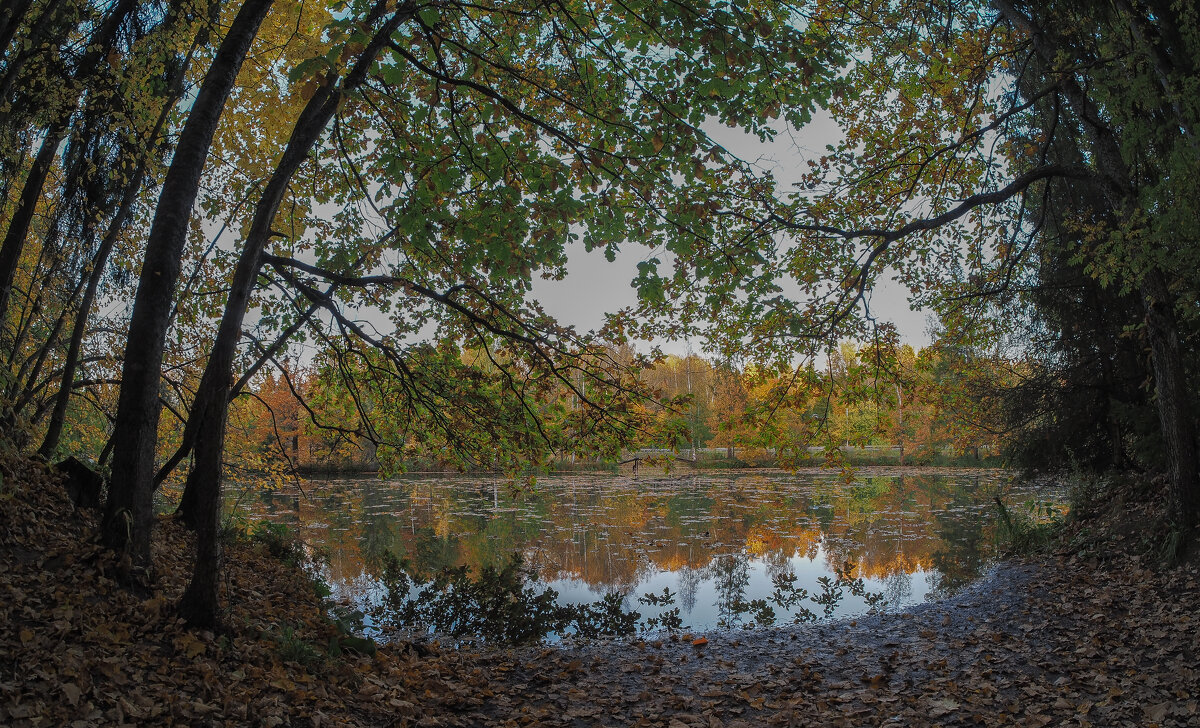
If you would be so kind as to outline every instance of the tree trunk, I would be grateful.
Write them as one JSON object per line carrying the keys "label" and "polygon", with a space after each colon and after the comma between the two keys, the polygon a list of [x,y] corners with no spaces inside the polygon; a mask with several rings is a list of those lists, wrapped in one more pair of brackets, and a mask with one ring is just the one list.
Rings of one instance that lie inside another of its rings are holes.
{"label": "tree trunk", "polygon": [[[288,328],[281,332],[274,342],[260,353],[259,357],[230,388],[228,397],[231,401],[246,386],[256,373],[278,353],[290,341],[292,336],[316,313],[319,307],[311,304]],[[155,477],[154,484],[155,489],[165,481],[183,459],[190,454],[194,446],[196,422],[189,416],[180,444],[176,450],[161,467]],[[337,283],[325,288],[324,295],[329,297],[337,288]],[[184,511],[192,507],[181,502],[179,509]],[[187,500],[187,491],[183,494]]]}
{"label": "tree trunk", "polygon": [[130,323],[122,372],[122,383],[114,426],[112,475],[102,528],[103,541],[109,548],[130,549],[134,565],[144,568],[149,566],[154,465],[160,409],[159,394],[160,373],[171,306],[180,271],[183,246],[208,151],[227,98],[260,25],[272,5],[272,0],[245,0],[217,52],[188,115],[162,188],[149,236]]}
{"label": "tree trunk", "polygon": [[1151,271],[1146,276],[1141,289],[1155,382],[1155,397],[1162,435],[1167,452],[1170,476],[1171,514],[1177,525],[1187,533],[1196,525],[1200,514],[1200,463],[1197,459],[1196,432],[1175,317],[1173,300],[1160,271]]}
{"label": "tree trunk", "polygon": [[[221,559],[221,545],[219,535],[221,498],[220,477],[227,409],[224,398],[209,397],[203,411],[192,415],[200,417],[203,423],[196,437],[195,446],[196,461],[188,481],[194,507],[188,511],[197,533],[196,559],[191,581],[178,603],[178,614],[191,626],[203,629],[215,628],[220,622],[219,582]],[[204,487],[193,487],[192,482],[201,483]]]}
{"label": "tree trunk", "polygon": [[346,92],[362,84],[376,56],[408,12],[393,14],[361,54],[342,87],[336,87],[336,79],[331,78],[309,100],[296,123],[287,145],[256,207],[247,238],[235,269],[225,310],[198,391],[190,420],[197,417],[194,462],[177,515],[197,529],[197,560],[192,581],[179,602],[179,613],[192,625],[202,627],[211,626],[219,620],[218,574],[220,553],[219,532],[222,455],[234,361],[243,323],[260,269],[263,254],[272,234],[271,227],[290,181],[324,132]]}

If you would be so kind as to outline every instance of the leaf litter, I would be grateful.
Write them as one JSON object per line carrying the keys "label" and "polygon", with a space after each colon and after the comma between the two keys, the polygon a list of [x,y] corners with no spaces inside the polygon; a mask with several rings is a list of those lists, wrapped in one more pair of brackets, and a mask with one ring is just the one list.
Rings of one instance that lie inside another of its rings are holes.
{"label": "leaf litter", "polygon": [[826,624],[539,648],[443,649],[436,644],[382,644],[373,656],[332,649],[339,637],[309,579],[248,543],[228,548],[224,583],[227,629],[221,634],[188,631],[171,611],[190,573],[191,535],[168,519],[160,521],[153,550],[157,579],[150,593],[137,595],[118,585],[116,559],[94,544],[94,516],[74,509],[53,477],[39,463],[4,462],[0,520],[0,724],[16,726],[166,725],[361,726],[730,726],[1184,726],[1200,724],[1200,571],[1195,560],[1172,569],[1160,568],[1128,546],[1136,531],[1116,529],[1102,536],[1104,558],[1067,552],[1008,561],[975,586],[949,599],[890,614]]}

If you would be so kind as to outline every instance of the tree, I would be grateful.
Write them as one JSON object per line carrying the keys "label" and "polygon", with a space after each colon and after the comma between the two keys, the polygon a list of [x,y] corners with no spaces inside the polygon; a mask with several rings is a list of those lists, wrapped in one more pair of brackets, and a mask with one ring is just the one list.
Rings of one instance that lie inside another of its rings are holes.
{"label": "tree", "polygon": [[[78,235],[85,240],[95,236],[97,226],[88,223],[109,213],[105,206],[116,205],[88,265],[81,275],[86,281],[83,294],[74,313],[69,342],[64,356],[53,408],[39,452],[44,457],[50,457],[57,448],[76,383],[75,379],[93,305],[97,299],[102,281],[108,270],[108,261],[133,216],[144,183],[163,146],[162,141],[170,117],[184,90],[184,82],[190,58],[204,42],[205,32],[191,32],[192,45],[179,47],[169,41],[162,84],[152,88],[149,100],[135,99],[129,106],[144,104],[151,108],[158,102],[159,110],[146,130],[135,126],[119,136],[116,143],[117,157],[112,166],[120,189],[119,193],[89,201],[79,215],[83,220]],[[188,38],[190,26],[178,13],[171,13],[158,30],[169,37],[179,32]],[[85,144],[82,153],[90,154],[90,164],[96,164],[96,150]]]}
{"label": "tree", "polygon": [[719,323],[705,325],[709,338],[728,350],[746,349],[762,360],[814,354],[830,336],[862,336],[872,322],[869,293],[879,276],[890,269],[955,326],[978,327],[987,308],[969,303],[1009,294],[1026,266],[1038,264],[1048,206],[1033,203],[1061,186],[1094,185],[1113,214],[1104,222],[1076,220],[1087,241],[1070,254],[1101,286],[1138,296],[1154,374],[1155,402],[1171,475],[1172,520],[1188,529],[1200,513],[1194,414],[1181,330],[1195,321],[1195,246],[1178,247],[1178,232],[1196,230],[1194,198],[1196,19],[1192,10],[1165,2],[1053,3],[907,1],[887,4],[817,1],[802,4],[805,21],[846,59],[844,83],[826,107],[844,134],[829,152],[810,160],[811,170],[792,195],[772,199],[770,189],[753,189],[765,210],[756,237],[732,237],[706,261],[733,250],[743,264],[723,266],[719,281],[694,264],[660,280],[667,297],[687,320],[701,324],[716,300],[727,313]]}
{"label": "tree", "polygon": [[[1162,1],[1144,5],[1122,2],[1100,9],[1074,7],[1069,3],[1047,9],[996,2],[1001,17],[1026,36],[1044,75],[1058,83],[1057,94],[1073,118],[1059,119],[1071,121],[1094,167],[1095,179],[1117,219],[1085,263],[1087,271],[1102,281],[1138,294],[1144,310],[1144,328],[1150,348],[1161,437],[1165,443],[1171,482],[1171,515],[1177,527],[1189,532],[1200,519],[1200,462],[1197,449],[1194,398],[1187,380],[1180,325],[1192,321],[1196,290],[1194,248],[1179,249],[1173,244],[1181,230],[1197,230],[1196,208],[1175,201],[1195,198],[1195,176],[1186,171],[1195,161],[1194,127],[1198,111],[1194,101],[1197,22],[1194,9],[1181,11]],[[1101,62],[1088,80],[1099,81],[1099,89],[1089,88],[1074,68],[1075,64]],[[1103,61],[1116,56],[1128,56],[1142,86],[1128,87],[1129,64]],[[1091,38],[1077,31],[1063,34],[1065,28],[1088,28]],[[1062,25],[1067,17],[1081,25]]]}
{"label": "tree", "polygon": [[709,417],[709,428],[714,434],[709,442],[709,446],[725,446],[728,460],[735,460],[739,438],[745,440],[744,428],[748,401],[748,395],[743,378],[743,373],[732,361],[716,362],[712,370],[712,411]]}
{"label": "tree", "polygon": [[[222,442],[235,347],[263,261],[270,265],[278,290],[298,293],[333,318],[344,336],[378,351],[370,373],[396,377],[405,396],[423,397],[447,387],[425,388],[407,361],[424,350],[402,341],[429,320],[441,321],[441,339],[469,341],[489,356],[502,387],[479,386],[480,393],[515,398],[516,409],[494,421],[545,446],[558,443],[547,426],[559,415],[534,405],[555,381],[573,390],[603,430],[628,430],[629,397],[638,394],[605,353],[523,303],[523,284],[534,271],[560,267],[572,224],[581,225],[587,247],[605,247],[611,255],[632,229],[672,239],[702,236],[706,220],[697,214],[702,196],[744,174],[740,165],[709,144],[697,125],[706,113],[749,113],[747,126],[762,128],[754,88],[729,82],[729,70],[686,55],[708,51],[706,43],[743,44],[749,51],[780,42],[751,34],[745,41],[727,34],[695,40],[693,29],[739,20],[720,9],[678,8],[647,18],[627,9],[445,7],[418,12],[405,4],[373,38],[360,29],[381,15],[376,5],[362,22],[351,12],[334,23],[348,38],[344,49],[295,67],[292,80],[315,86],[275,172],[264,188],[233,279],[228,304],[184,431],[184,447],[194,438],[196,457],[180,512],[196,519],[201,535],[197,574],[180,607],[194,624],[209,624],[216,618],[216,522],[219,505]],[[316,265],[288,255],[265,254],[284,190],[337,112],[330,147],[349,185],[331,191],[335,200],[370,205],[390,232],[372,241],[361,233],[366,220],[355,210],[345,216],[351,230],[318,242]],[[337,300],[313,284],[320,278],[355,297],[378,301],[401,292],[429,313],[392,309],[396,333],[375,335],[341,311]],[[609,45],[614,41],[628,50],[653,46],[679,55],[679,72],[716,80],[707,100],[681,113],[675,84],[657,68]],[[115,446],[114,473],[126,470],[131,447],[123,433]],[[776,59],[761,53],[751,76],[778,74]],[[337,65],[356,53],[359,60],[339,86]],[[347,270],[347,250],[363,252],[357,266],[370,274]],[[117,426],[121,424],[131,377],[125,377]],[[631,107],[628,92],[613,92],[629,82],[638,89]],[[384,262],[392,250],[407,256],[397,266]],[[341,104],[362,85],[361,104]],[[384,48],[389,53],[370,76],[374,60]],[[539,61],[526,69],[523,56],[532,51]],[[517,451],[535,455],[538,448],[524,443]],[[443,423],[456,419],[435,411],[434,419]],[[393,184],[410,194],[394,198]],[[147,249],[158,251],[153,230]],[[366,190],[364,177],[382,189]]]}
{"label": "tree", "polygon": [[[0,249],[0,323],[6,320],[12,285],[34,215],[60,146],[69,129],[69,120],[88,91],[94,93],[102,89],[88,86],[103,66],[99,61],[115,49],[118,32],[136,6],[135,0],[122,0],[115,4],[103,18],[68,77],[61,93],[39,103],[32,98],[28,98],[34,108],[49,106],[50,120],[45,129],[38,153],[28,171],[16,207],[11,216]],[[26,56],[18,53],[15,58],[10,56],[4,79],[5,86],[12,84]],[[0,119],[0,132],[12,133],[11,128]],[[52,7],[42,9],[43,17],[48,20],[53,13]],[[33,80],[25,79],[26,90]],[[96,103],[94,99],[88,99],[88,103]],[[69,34],[62,35],[64,42]],[[44,73],[50,69],[38,69]]]}
{"label": "tree", "polygon": [[[181,6],[166,8],[153,3],[117,3],[101,6],[52,2],[29,7],[20,33],[39,43],[10,45],[4,58],[4,95],[0,115],[0,145],[14,154],[3,156],[3,188],[18,195],[0,211],[0,223],[4,223],[0,307],[5,310],[0,328],[8,372],[3,393],[9,417],[36,425],[53,410],[42,451],[49,456],[59,435],[69,398],[77,392],[76,371],[97,359],[86,351],[84,337],[94,303],[109,272],[108,257],[128,233],[128,222],[136,215],[142,181],[154,179],[169,111],[180,93],[189,55],[203,34]],[[32,161],[16,152],[31,147]]]}
{"label": "tree", "polygon": [[[233,381],[233,361],[246,313],[277,212],[291,178],[322,135],[344,97],[364,82],[369,70],[397,27],[415,12],[413,6],[405,4],[393,12],[373,34],[343,82],[333,72],[326,76],[324,85],[315,90],[296,123],[275,172],[268,181],[259,200],[233,278],[225,310],[190,413],[184,435],[186,446],[190,430],[194,432],[196,457],[179,510],[198,529],[196,572],[180,603],[181,612],[192,624],[209,628],[217,623],[220,558],[219,526],[221,465],[229,400]],[[368,17],[364,25],[369,26],[376,18]]]}
{"label": "tree", "polygon": [[130,323],[122,371],[122,385],[114,426],[113,465],[102,530],[109,548],[129,548],[133,563],[140,568],[149,567],[154,466],[159,412],[159,378],[168,321],[181,265],[181,254],[207,154],[217,123],[238,71],[263,19],[271,7],[272,0],[246,0],[237,14],[210,65],[175,148],[171,166],[164,181],[149,236]]}

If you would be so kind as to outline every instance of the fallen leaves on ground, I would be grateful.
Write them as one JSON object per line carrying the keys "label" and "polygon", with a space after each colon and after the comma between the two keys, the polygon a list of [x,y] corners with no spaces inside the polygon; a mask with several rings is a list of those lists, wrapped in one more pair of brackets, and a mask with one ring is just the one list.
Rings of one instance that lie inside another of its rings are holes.
{"label": "fallen leaves on ground", "polygon": [[158,521],[153,548],[156,579],[151,593],[138,595],[119,585],[117,560],[94,543],[95,515],[74,509],[54,477],[40,463],[4,463],[0,496],[0,726],[165,725],[403,725],[437,712],[452,713],[462,690],[476,691],[457,653],[433,654],[421,659],[401,645],[369,657],[345,653],[335,658],[328,655],[329,639],[337,634],[323,615],[321,601],[303,574],[272,559],[259,547],[238,544],[226,553],[224,597],[228,630],[222,634],[189,631],[173,614],[173,606],[189,580],[193,546],[191,534],[168,518]]}
{"label": "fallen leaves on ground", "polygon": [[[490,724],[514,726],[808,726],[1200,726],[1200,570],[1196,562],[1169,569],[1139,555],[1166,497],[1159,488],[1139,501],[1121,499],[1120,512],[1080,525],[1075,536],[1090,532],[1091,546],[1062,553],[1012,561],[998,567],[990,577],[951,599],[920,606],[909,611],[830,624],[747,632],[709,633],[700,650],[690,634],[679,639],[480,656],[477,661],[493,673],[496,694],[483,715]],[[567,662],[581,666],[567,677],[560,667]]]}
{"label": "fallen leaves on ground", "polygon": [[1137,532],[1105,534],[1106,562],[1065,554],[1007,563],[981,583],[954,598],[895,614],[824,625],[561,648],[417,651],[406,645],[383,646],[374,657],[324,653],[333,632],[306,578],[247,545],[229,550],[226,571],[227,634],[187,631],[171,612],[190,575],[190,535],[169,520],[160,521],[154,548],[157,579],[151,593],[138,596],[117,585],[115,560],[92,543],[93,517],[76,511],[40,464],[6,463],[0,510],[0,723],[15,726],[161,725],[560,726],[627,725],[657,727],[927,725],[966,726],[1183,726],[1200,724],[1200,609],[1200,572],[1195,564],[1164,570],[1128,553],[1121,542]]}

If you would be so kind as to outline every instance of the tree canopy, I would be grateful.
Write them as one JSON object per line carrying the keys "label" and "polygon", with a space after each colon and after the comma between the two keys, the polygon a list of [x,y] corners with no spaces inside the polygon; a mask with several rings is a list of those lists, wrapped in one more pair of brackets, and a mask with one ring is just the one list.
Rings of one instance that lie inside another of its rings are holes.
{"label": "tree canopy", "polygon": [[[343,0],[329,3],[22,0],[0,11],[0,307],[5,421],[46,457],[75,450],[111,467],[104,533],[108,546],[128,552],[132,578],[148,575],[153,488],[184,461],[191,465],[180,514],[201,531],[197,573],[183,610],[197,625],[215,621],[220,488],[229,404],[307,343],[345,396],[331,431],[370,444],[385,462],[417,447],[446,448],[463,463],[512,468],[565,450],[611,456],[656,428],[643,404],[652,397],[631,339],[696,335],[724,362],[740,361],[806,376],[802,362],[852,337],[868,343],[874,375],[901,409],[916,366],[872,310],[870,293],[882,276],[894,275],[939,317],[960,380],[980,381],[965,362],[1025,359],[1022,384],[1005,381],[1011,424],[1032,437],[1058,431],[1091,462],[1168,469],[1173,523],[1186,533],[1200,514],[1192,345],[1197,331],[1196,58],[1200,24],[1192,7],[1160,0],[1020,2],[703,0],[680,3],[516,0],[490,3]],[[565,277],[567,250],[577,244],[597,257],[638,256],[637,310],[613,312],[599,332],[581,332],[548,316],[530,294],[535,277]],[[794,187],[713,140],[716,124],[779,146],[817,120],[830,118],[842,131],[820,154],[803,157]],[[735,441],[740,380],[727,379],[719,398],[727,440]],[[1079,390],[1090,392],[1087,423],[1071,417]],[[796,432],[763,420],[762,433]],[[966,394],[961,412],[984,401]]]}

